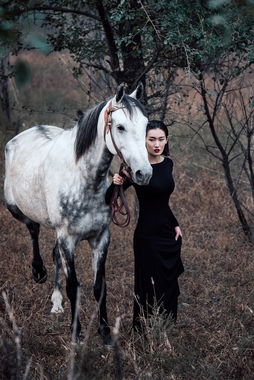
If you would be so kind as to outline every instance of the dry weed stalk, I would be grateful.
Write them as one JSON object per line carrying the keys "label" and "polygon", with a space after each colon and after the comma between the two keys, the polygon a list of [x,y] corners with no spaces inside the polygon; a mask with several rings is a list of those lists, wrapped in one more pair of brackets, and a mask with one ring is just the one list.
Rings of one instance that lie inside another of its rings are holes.
{"label": "dry weed stalk", "polygon": [[[86,332],[85,338],[84,339],[82,343],[82,357],[80,365],[81,363],[81,367],[82,369],[84,365],[84,361],[86,357],[86,352],[88,347],[88,343],[90,335],[93,322],[98,314],[99,305],[97,303],[95,309],[90,318]],[[77,377],[78,378],[79,378],[81,374],[79,373]]]}
{"label": "dry weed stalk", "polygon": [[77,339],[77,319],[79,314],[80,304],[80,289],[78,286],[77,290],[76,305],[74,318],[73,325],[72,335],[70,349],[69,359],[69,363],[67,379],[70,380],[74,380],[75,378],[74,372],[75,360],[76,349]]}
{"label": "dry weed stalk", "polygon": [[119,331],[120,327],[121,317],[117,317],[116,320],[114,328],[113,326],[113,331],[112,344],[114,352],[114,358],[116,373],[116,380],[122,380],[123,378],[123,369],[122,356],[120,348],[119,339]]}
{"label": "dry weed stalk", "polygon": [[20,378],[21,362],[22,358],[21,343],[20,332],[15,319],[13,309],[9,303],[7,295],[5,291],[3,291],[2,294],[4,300],[7,313],[12,324],[12,328],[14,333],[14,337],[16,348],[16,357],[17,361],[16,372],[16,378],[18,379]]}
{"label": "dry weed stalk", "polygon": [[27,363],[25,370],[24,377],[23,375],[23,380],[27,380],[30,370],[32,361],[32,358],[30,358]]}

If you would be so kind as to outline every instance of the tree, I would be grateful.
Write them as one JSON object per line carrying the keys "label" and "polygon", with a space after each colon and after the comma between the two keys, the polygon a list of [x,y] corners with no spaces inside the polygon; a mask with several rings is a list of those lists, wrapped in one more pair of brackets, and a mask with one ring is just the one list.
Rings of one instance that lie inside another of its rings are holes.
{"label": "tree", "polygon": [[[254,178],[253,174],[254,168],[253,163],[254,141],[254,113],[253,94],[254,88],[249,79],[253,73],[253,66],[246,57],[244,53],[221,56],[219,61],[210,64],[210,70],[206,72],[201,71],[191,77],[190,84],[184,88],[189,88],[185,94],[185,99],[188,99],[185,105],[189,112],[185,119],[180,116],[179,121],[187,125],[201,141],[208,154],[214,159],[220,162],[226,183],[243,230],[248,239],[252,239],[254,214],[251,206],[254,201]],[[195,117],[193,99],[195,99],[195,107],[200,110]],[[253,202],[248,202],[251,196]]]}
{"label": "tree", "polygon": [[[253,38],[246,38],[252,28],[251,17],[238,11],[243,8],[238,2],[224,1],[211,1],[193,0],[190,8],[189,0],[138,0],[85,0],[81,2],[77,0],[29,1],[16,0],[4,2],[2,6],[5,11],[5,18],[21,25],[28,21],[31,25],[31,15],[35,25],[41,27],[46,34],[53,50],[58,51],[68,49],[77,65],[74,70],[78,76],[85,68],[94,69],[103,73],[114,80],[118,84],[125,81],[131,90],[142,80],[147,89],[145,99],[148,104],[149,112],[159,114],[162,119],[165,115],[165,106],[158,107],[158,103],[165,105],[170,94],[174,91],[173,84],[175,73],[179,67],[191,71],[204,70],[206,66],[211,60],[216,59],[223,53],[232,51],[232,47],[242,50],[251,45]],[[16,32],[22,34],[23,30],[19,27]]]}
{"label": "tree", "polygon": [[10,121],[10,109],[8,81],[8,59],[1,59],[0,64],[0,100],[2,111],[5,115],[8,121],[9,119]]}

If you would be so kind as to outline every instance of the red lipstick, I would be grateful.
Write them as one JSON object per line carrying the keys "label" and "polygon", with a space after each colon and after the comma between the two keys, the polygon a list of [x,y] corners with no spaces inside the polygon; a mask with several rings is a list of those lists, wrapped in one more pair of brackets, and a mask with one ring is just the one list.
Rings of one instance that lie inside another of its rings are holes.
{"label": "red lipstick", "polygon": [[156,153],[159,153],[160,151],[160,149],[154,149],[155,154]]}

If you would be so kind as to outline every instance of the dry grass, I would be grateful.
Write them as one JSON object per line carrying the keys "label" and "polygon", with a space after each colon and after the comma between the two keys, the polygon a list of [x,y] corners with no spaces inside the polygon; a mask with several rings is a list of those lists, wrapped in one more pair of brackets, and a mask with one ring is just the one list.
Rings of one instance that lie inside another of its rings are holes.
{"label": "dry grass", "polygon": [[[253,379],[254,294],[253,279],[254,275],[253,246],[245,241],[224,184],[215,176],[202,169],[196,178],[192,178],[178,165],[175,169],[177,189],[172,198],[172,207],[181,223],[184,234],[183,257],[185,272],[180,279],[181,292],[177,325],[169,324],[165,327],[157,316],[147,328],[146,339],[131,334],[133,274],[132,237],[134,226],[134,216],[130,228],[120,229],[112,225],[112,239],[107,262],[108,306],[110,323],[114,326],[116,318],[120,317],[120,328],[115,330],[116,343],[114,349],[109,350],[103,346],[97,333],[97,319],[90,321],[96,307],[93,297],[90,252],[85,242],[78,247],[76,254],[77,273],[82,285],[81,292],[81,322],[88,343],[75,347],[75,365],[73,379],[140,379],[144,380],[185,379]],[[21,379],[27,372],[27,379],[67,379],[70,362],[70,311],[68,302],[65,295],[65,314],[55,319],[50,314],[50,298],[53,288],[53,270],[51,251],[54,244],[54,233],[45,229],[41,230],[41,249],[49,274],[48,282],[41,285],[35,284],[31,277],[31,243],[25,227],[14,220],[1,203],[1,236],[1,275],[0,292],[4,290],[14,311],[14,317],[20,332],[22,350]],[[2,300],[0,321],[1,337],[0,343],[1,359],[0,380],[17,379],[17,350],[12,324]],[[127,197],[133,208],[134,198],[131,190]],[[90,322],[91,328],[87,330]]]}

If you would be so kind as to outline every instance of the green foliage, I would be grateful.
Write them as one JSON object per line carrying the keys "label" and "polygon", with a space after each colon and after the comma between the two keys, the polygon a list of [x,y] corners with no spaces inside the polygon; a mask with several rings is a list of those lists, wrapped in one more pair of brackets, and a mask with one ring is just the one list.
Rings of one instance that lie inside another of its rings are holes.
{"label": "green foliage", "polygon": [[41,53],[48,54],[52,51],[52,48],[45,37],[45,36],[38,34],[34,31],[26,37],[25,42],[27,43],[27,47],[30,48],[34,48],[40,51]]}
{"label": "green foliage", "polygon": [[[12,46],[16,42],[16,50],[22,47],[35,48],[47,54],[53,49],[57,51],[68,49],[78,64],[80,73],[84,66],[92,66],[111,74],[118,82],[123,79],[138,78],[150,69],[174,67],[181,67],[197,73],[208,69],[210,62],[218,61],[221,56],[237,51],[245,52],[251,60],[253,56],[253,1],[234,2],[227,0],[195,0],[191,2],[191,7],[189,0],[148,0],[140,2],[130,0],[112,1],[106,0],[100,1],[84,0],[81,8],[79,0],[30,1],[26,2],[19,0],[15,0],[10,4],[8,10],[3,1],[0,10],[0,33],[4,38],[5,44]],[[38,33],[38,27],[44,32]]]}
{"label": "green foliage", "polygon": [[26,12],[26,9],[35,5],[36,1],[28,1],[17,0],[10,3],[1,0],[0,11],[0,51],[1,57],[3,57],[10,53],[16,53],[22,49],[32,49],[34,48],[47,55],[52,49],[47,41],[47,37],[44,32],[42,26],[44,19],[43,13],[36,11],[32,12],[34,13]]}
{"label": "green foliage", "polygon": [[19,59],[19,60],[16,61],[14,68],[14,74],[15,82],[18,88],[20,88],[22,87],[29,81],[30,77],[30,68],[28,64],[24,61]]}
{"label": "green foliage", "polygon": [[208,7],[212,9],[217,9],[222,7],[222,6],[230,4],[231,0],[209,0],[208,3]]}
{"label": "green foliage", "polygon": [[[177,59],[179,60],[179,54],[182,59],[180,65],[196,72],[200,70],[205,70],[211,61],[220,59],[221,55],[229,54],[233,51],[237,50],[252,49],[253,37],[250,33],[252,22],[251,18],[240,16],[239,9],[230,2],[217,1],[216,9],[201,6],[200,1],[193,1],[191,8],[188,1],[181,1],[175,0],[168,3],[165,0],[164,5],[166,11],[160,18],[160,29],[164,42],[164,48],[167,54],[175,50],[179,53]],[[219,6],[219,2],[223,7]]]}

